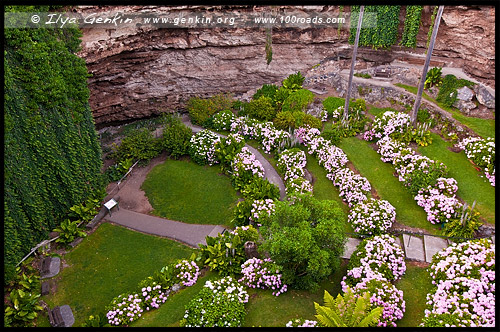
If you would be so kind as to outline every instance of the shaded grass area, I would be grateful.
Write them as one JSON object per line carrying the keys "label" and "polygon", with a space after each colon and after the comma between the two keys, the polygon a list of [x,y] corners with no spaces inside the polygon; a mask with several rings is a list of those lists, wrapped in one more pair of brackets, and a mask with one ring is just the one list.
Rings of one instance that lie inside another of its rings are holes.
{"label": "shaded grass area", "polygon": [[424,155],[434,160],[438,160],[442,162],[447,166],[448,172],[448,177],[452,177],[456,179],[458,184],[458,188],[457,195],[470,205],[476,200],[476,207],[485,221],[494,224],[495,222],[495,188],[491,186],[488,180],[482,173],[477,171],[469,161],[463,151],[459,153],[455,153],[447,149],[453,145],[443,140],[439,135],[432,133],[433,143],[426,147],[419,147],[418,151]]}
{"label": "shaded grass area", "polygon": [[402,319],[396,322],[398,327],[418,327],[424,315],[424,311],[426,307],[426,296],[430,291],[432,287],[431,278],[429,274],[426,270],[426,268],[416,266],[407,262],[406,271],[402,278],[397,282],[396,287],[403,291],[403,297],[406,303],[406,310]]}
{"label": "shaded grass area", "polygon": [[204,276],[199,278],[195,285],[180,290],[176,293],[168,297],[167,301],[160,306],[161,307],[145,314],[136,321],[131,324],[131,327],[179,327],[179,322],[183,317],[185,313],[185,306],[197,295],[204,285],[207,280],[219,279],[219,275],[214,272],[207,272]]}
{"label": "shaded grass area", "polygon": [[382,162],[378,153],[370,147],[369,143],[352,136],[348,138],[344,138],[339,146],[347,155],[349,159],[360,173],[363,176],[367,178],[371,185],[377,192],[381,199],[389,201],[396,209],[396,217],[398,222],[407,226],[420,228],[428,230],[432,234],[438,234],[440,229],[426,220],[427,216],[423,208],[419,207],[411,194],[393,174],[395,172],[394,168],[391,164]]}
{"label": "shaded grass area", "polygon": [[219,166],[200,166],[188,159],[176,160],[167,159],[163,164],[158,165],[151,170],[142,186],[154,210],[151,212],[155,215],[169,219],[188,223],[229,225],[232,218],[232,210],[236,204],[238,196],[231,184],[230,178],[220,173]]}
{"label": "shaded grass area", "polygon": [[72,309],[75,319],[75,326],[80,326],[89,315],[100,313],[105,313],[105,308],[117,296],[123,293],[130,293],[136,290],[138,283],[166,265],[182,258],[187,258],[196,250],[171,240],[135,232],[109,223],[103,223],[93,234],[86,238],[74,249],[64,256],[65,264],[58,276],[51,279],[57,286],[57,290],[53,294],[41,297],[50,307],[68,304]]}
{"label": "shaded grass area", "polygon": [[320,284],[320,288],[317,292],[313,292],[293,290],[289,290],[285,293],[277,297],[272,295],[271,290],[261,290],[249,289],[250,301],[246,306],[247,310],[244,327],[284,327],[288,321],[297,318],[301,318],[313,320],[315,315],[314,302],[323,305],[323,301],[324,291],[327,290],[334,298],[341,290],[340,282],[347,271],[347,263],[345,260],[339,269],[327,279]]}
{"label": "shaded grass area", "polygon": [[[495,137],[495,120],[491,119],[483,119],[474,117],[470,117],[466,116],[456,109],[451,107],[448,107],[437,101],[433,98],[424,92],[422,95],[424,99],[434,103],[443,109],[453,114],[453,118],[454,118],[464,125],[468,127],[480,136],[484,138],[489,137]],[[394,84],[394,85],[402,88],[416,95],[418,91],[417,87],[406,85],[399,83]]]}

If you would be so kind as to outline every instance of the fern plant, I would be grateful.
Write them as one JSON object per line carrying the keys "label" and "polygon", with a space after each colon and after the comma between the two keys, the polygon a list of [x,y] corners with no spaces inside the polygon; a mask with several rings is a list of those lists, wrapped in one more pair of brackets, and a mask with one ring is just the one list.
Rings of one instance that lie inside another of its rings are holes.
{"label": "fern plant", "polygon": [[348,288],[344,295],[338,295],[336,299],[335,299],[325,290],[324,298],[325,306],[320,306],[317,302],[314,303],[317,314],[315,316],[321,326],[326,327],[372,327],[376,325],[382,313],[383,309],[382,307],[373,307],[370,303],[370,293],[366,292],[361,296],[356,297],[350,288]]}

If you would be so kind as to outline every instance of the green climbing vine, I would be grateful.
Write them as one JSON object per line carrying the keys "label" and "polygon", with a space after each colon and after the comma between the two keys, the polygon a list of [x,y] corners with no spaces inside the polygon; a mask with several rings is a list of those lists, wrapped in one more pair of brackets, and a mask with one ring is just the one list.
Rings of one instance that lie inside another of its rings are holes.
{"label": "green climbing vine", "polygon": [[422,12],[423,6],[419,6],[415,5],[416,6],[406,6],[406,13],[404,25],[404,29],[400,44],[402,46],[413,48],[417,47],[416,46],[417,40],[417,36],[419,29],[421,21]]}
{"label": "green climbing vine", "polygon": [[[72,206],[83,202],[94,191],[102,187],[100,172],[101,164],[101,152],[88,100],[90,94],[87,85],[88,75],[84,60],[74,54],[79,48],[81,32],[76,28],[54,29],[4,29],[4,74],[4,140],[4,267],[6,281],[13,275],[15,265],[39,242],[47,238],[48,233],[59,224]],[[17,6],[6,7],[6,11],[27,9]],[[49,11],[45,8],[39,11]]]}
{"label": "green climbing vine", "polygon": [[[380,6],[365,6],[365,15],[360,33],[359,44],[361,46],[371,46],[375,49],[382,48],[389,48],[397,42],[398,37],[399,15],[401,6],[378,5]],[[351,6],[351,19],[349,43],[354,44],[360,8],[360,6]],[[364,26],[371,26],[369,27],[362,27]]]}
{"label": "green climbing vine", "polygon": [[267,65],[268,65],[271,63],[273,54],[272,49],[272,28],[266,28],[266,40],[265,49]]}
{"label": "green climbing vine", "polygon": [[434,26],[434,24],[437,13],[439,7],[438,6],[434,6],[434,9],[430,21],[431,19],[431,23],[429,28],[427,40],[426,47],[428,49],[432,35],[433,30]]}

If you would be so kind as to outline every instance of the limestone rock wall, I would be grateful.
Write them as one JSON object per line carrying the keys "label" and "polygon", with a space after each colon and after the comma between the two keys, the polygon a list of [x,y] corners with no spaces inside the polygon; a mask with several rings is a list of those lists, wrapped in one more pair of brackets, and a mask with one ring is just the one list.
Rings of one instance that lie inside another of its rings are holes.
{"label": "limestone rock wall", "polygon": [[[83,29],[82,48],[78,55],[85,59],[90,73],[89,86],[91,93],[90,102],[97,125],[148,117],[167,110],[172,111],[183,107],[191,96],[208,96],[221,92],[231,92],[237,97],[256,89],[265,83],[278,83],[289,74],[299,71],[304,73],[321,62],[334,59],[342,70],[350,65],[350,47],[347,42],[349,34],[348,30],[335,28],[313,29],[273,28],[273,60],[268,67],[265,58],[265,29],[226,28],[212,29],[155,29],[139,27],[113,29]],[[463,67],[465,72],[484,83],[494,87],[494,7],[471,6],[447,7],[444,12],[433,56],[445,66]],[[374,50],[364,47],[358,50],[358,66],[363,67],[390,62],[396,59],[413,63],[423,63],[431,12],[431,8],[426,6],[423,18],[423,26],[419,34],[417,49],[411,50],[393,47],[391,51]],[[186,7],[127,6],[112,8],[131,13],[145,10],[164,11],[186,10]],[[82,13],[111,10],[110,6],[80,6],[73,9]],[[316,6],[311,10],[336,15],[339,11],[339,6]],[[242,11],[267,10],[267,7],[241,6],[234,10]],[[312,9],[307,7],[293,8],[306,11]]]}

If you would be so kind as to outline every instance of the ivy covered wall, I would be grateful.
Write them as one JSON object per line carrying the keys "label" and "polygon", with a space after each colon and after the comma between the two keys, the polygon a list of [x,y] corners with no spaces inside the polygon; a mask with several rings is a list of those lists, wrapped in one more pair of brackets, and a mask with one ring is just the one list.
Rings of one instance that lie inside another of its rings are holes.
{"label": "ivy covered wall", "polygon": [[[84,60],[75,55],[80,43],[80,30],[74,29],[5,29],[4,54],[5,71],[4,82],[5,91],[4,112],[4,265],[6,282],[12,274],[15,266],[38,242],[48,238],[48,233],[60,223],[72,205],[81,203],[96,189],[101,187],[101,151],[88,101],[89,95],[87,84],[88,75]],[[6,11],[15,9],[7,6]]]}

